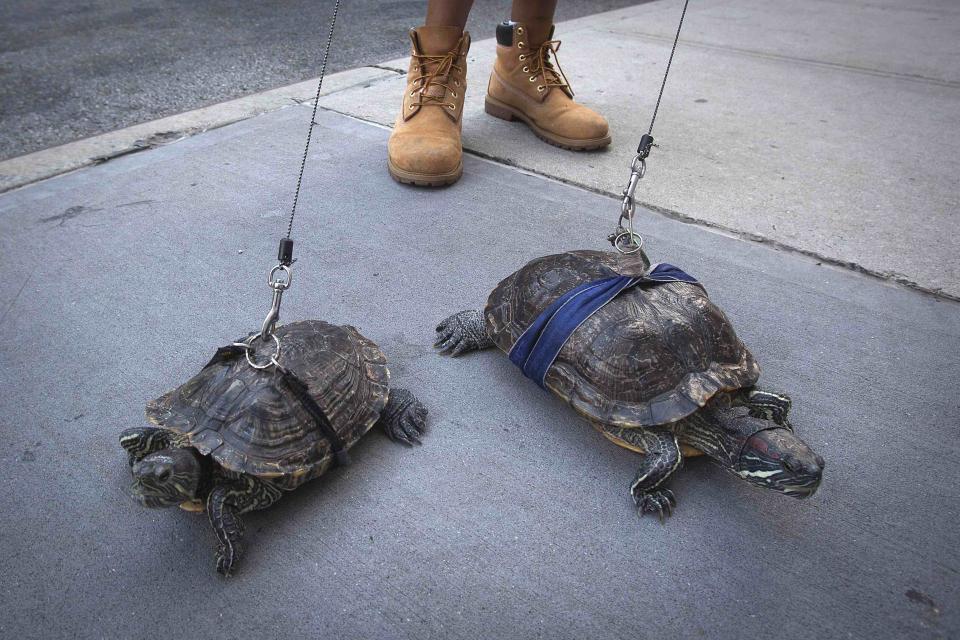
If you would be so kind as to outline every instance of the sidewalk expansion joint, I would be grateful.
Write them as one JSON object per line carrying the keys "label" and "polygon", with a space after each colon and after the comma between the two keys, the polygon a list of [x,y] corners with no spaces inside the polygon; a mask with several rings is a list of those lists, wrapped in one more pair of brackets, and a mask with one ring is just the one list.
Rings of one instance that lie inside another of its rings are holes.
{"label": "sidewalk expansion joint", "polygon": [[[680,39],[680,44],[685,47],[721,52],[748,57],[797,64],[846,72],[900,80],[950,88],[960,88],[960,82],[940,79],[927,76],[890,71],[847,64],[779,54],[750,49]],[[659,35],[621,31],[614,28],[608,28],[603,31],[615,35],[662,43],[671,44],[674,39]]]}
{"label": "sidewalk expansion joint", "polygon": [[[853,261],[848,261],[824,255],[818,252],[801,248],[755,233],[743,231],[646,202],[638,201],[639,206],[663,217],[694,226],[711,230],[743,241],[761,244],[785,253],[800,255],[815,260],[818,265],[826,265],[858,273],[893,286],[901,286],[937,299],[960,303],[960,297],[946,292],[939,288],[926,287],[899,273],[874,270]],[[557,182],[620,202],[620,195],[568,179],[548,174],[539,170],[521,165],[512,160],[472,149],[464,148],[464,153],[492,163],[513,168],[540,178]],[[370,119],[320,105],[320,109],[390,131],[391,127]]]}
{"label": "sidewalk expansion joint", "polygon": [[[637,205],[661,216],[687,224],[716,231],[740,240],[765,245],[782,252],[801,255],[815,260],[818,265],[824,264],[861,274],[886,283],[907,288],[941,300],[960,302],[960,297],[943,291],[939,288],[926,287],[899,273],[874,270],[853,261],[848,261],[824,255],[818,252],[798,247],[755,233],[740,230],[650,203],[637,200]],[[539,177],[555,181],[615,200],[619,203],[621,196],[617,194],[561,177],[555,176],[518,164],[512,160],[469,149],[463,149],[466,153],[485,160],[514,168]]]}

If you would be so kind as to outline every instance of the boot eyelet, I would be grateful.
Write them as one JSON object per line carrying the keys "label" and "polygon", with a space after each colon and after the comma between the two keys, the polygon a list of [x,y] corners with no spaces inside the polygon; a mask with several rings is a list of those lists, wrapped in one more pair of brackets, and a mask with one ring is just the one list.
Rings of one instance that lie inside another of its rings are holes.
{"label": "boot eyelet", "polygon": [[542,92],[545,90],[545,86],[541,85],[537,87],[538,92]]}
{"label": "boot eyelet", "polygon": [[447,105],[450,110],[455,110],[456,108],[457,107],[453,104],[449,104]]}
{"label": "boot eyelet", "polygon": [[457,98],[458,96],[456,92],[451,92],[453,98]]}
{"label": "boot eyelet", "polygon": [[522,54],[519,56],[519,60],[521,61],[524,61],[526,57],[524,54]]}
{"label": "boot eyelet", "polygon": [[416,105],[410,105],[409,109],[411,110],[415,109]]}
{"label": "boot eyelet", "polygon": [[528,66],[524,66],[522,69],[523,72],[528,72],[529,70]]}
{"label": "boot eyelet", "polygon": [[523,27],[519,27],[519,25],[516,30],[516,31],[518,35],[522,35],[524,30],[523,31]]}
{"label": "boot eyelet", "polygon": [[519,41],[517,45],[519,49],[520,48],[524,48],[524,43],[521,41]]}
{"label": "boot eyelet", "polygon": [[534,76],[530,76],[529,79],[530,82],[535,82],[537,77],[536,75],[532,75]]}

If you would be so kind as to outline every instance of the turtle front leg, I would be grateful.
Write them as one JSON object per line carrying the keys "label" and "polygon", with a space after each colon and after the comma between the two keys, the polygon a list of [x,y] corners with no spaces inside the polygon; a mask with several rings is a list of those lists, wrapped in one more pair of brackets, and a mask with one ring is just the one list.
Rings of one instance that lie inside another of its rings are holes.
{"label": "turtle front leg", "polygon": [[436,328],[437,338],[435,345],[442,353],[456,357],[468,351],[480,350],[495,346],[486,331],[486,326],[482,312],[475,310],[466,310],[455,314],[442,321]]}
{"label": "turtle front leg", "polygon": [[241,545],[244,529],[240,515],[247,512],[265,508],[276,502],[282,494],[281,490],[270,484],[252,476],[241,475],[235,478],[229,478],[218,481],[207,497],[206,507],[207,515],[218,541],[216,556],[216,571],[225,576],[230,576],[242,553]]}
{"label": "turtle front leg", "polygon": [[377,424],[391,439],[411,446],[415,443],[419,444],[425,430],[428,410],[409,390],[398,388],[391,389],[387,405],[382,412]]}
{"label": "turtle front leg", "polygon": [[642,460],[630,490],[640,515],[647,513],[656,513],[662,523],[665,515],[670,516],[676,504],[676,499],[672,491],[664,486],[669,477],[681,466],[682,454],[676,435],[665,429],[629,429],[607,426],[601,428],[616,440],[624,441],[631,449],[641,452]]}
{"label": "turtle front leg", "polygon": [[180,446],[179,439],[175,433],[158,427],[134,427],[122,431],[119,436],[119,444],[128,452],[128,461],[131,467],[136,463],[152,453],[168,448]]}
{"label": "turtle front leg", "polygon": [[793,430],[788,415],[792,405],[790,397],[783,393],[760,389],[755,387],[741,391],[739,395],[740,403],[747,407],[751,417],[773,421],[777,425]]}

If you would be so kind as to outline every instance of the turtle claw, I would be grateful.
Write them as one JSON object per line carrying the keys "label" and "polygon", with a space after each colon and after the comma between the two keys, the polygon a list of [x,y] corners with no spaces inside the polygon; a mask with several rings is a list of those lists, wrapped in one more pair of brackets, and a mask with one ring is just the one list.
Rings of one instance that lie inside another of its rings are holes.
{"label": "turtle claw", "polygon": [[384,430],[391,439],[412,447],[416,444],[420,444],[426,428],[426,419],[429,411],[409,391],[402,389],[396,389],[391,392],[390,398],[380,420]]}
{"label": "turtle claw", "polygon": [[645,513],[657,514],[658,518],[661,523],[665,523],[665,517],[669,517],[673,515],[673,510],[676,505],[676,499],[672,491],[668,489],[656,490],[639,494],[634,496],[634,500],[636,504],[638,516],[642,517]]}
{"label": "turtle claw", "polygon": [[414,415],[407,414],[401,418],[401,427],[408,440],[412,443],[421,444],[421,438],[423,434],[423,429],[425,425],[423,418],[418,418],[418,412],[414,411]]}
{"label": "turtle claw", "polygon": [[441,336],[435,344],[434,346],[439,350],[441,354],[448,355],[455,357],[465,350],[461,340],[456,336]]}
{"label": "turtle claw", "polygon": [[434,344],[441,354],[457,357],[466,352],[482,349],[492,346],[492,342],[487,335],[482,315],[479,311],[467,310],[455,314],[444,320],[436,327],[437,339]]}

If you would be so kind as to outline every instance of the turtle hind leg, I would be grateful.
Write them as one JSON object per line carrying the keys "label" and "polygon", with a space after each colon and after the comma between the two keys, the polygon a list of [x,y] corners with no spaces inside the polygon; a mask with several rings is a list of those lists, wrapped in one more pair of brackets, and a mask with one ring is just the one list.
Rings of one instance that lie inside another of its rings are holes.
{"label": "turtle hind leg", "polygon": [[265,508],[276,502],[282,496],[282,491],[276,487],[253,476],[242,475],[235,478],[226,478],[218,481],[207,497],[206,506],[207,515],[218,541],[216,556],[216,570],[222,575],[229,576],[242,555],[241,541],[244,529],[240,515],[247,512]]}
{"label": "turtle hind leg", "polygon": [[784,393],[761,389],[755,387],[743,390],[740,394],[740,404],[747,407],[751,417],[769,420],[780,426],[793,430],[792,426],[789,420],[789,413],[792,406],[792,400]]}
{"label": "turtle hind leg", "polygon": [[466,310],[455,314],[442,321],[436,328],[437,339],[434,345],[443,353],[455,357],[469,351],[480,350],[495,346],[486,331],[486,326],[482,312],[475,310]]}
{"label": "turtle hind leg", "polygon": [[631,485],[630,490],[640,516],[646,513],[656,513],[662,523],[665,516],[671,516],[677,501],[672,491],[665,487],[666,482],[680,466],[683,458],[680,446],[675,434],[665,429],[629,429],[605,425],[601,425],[601,429],[616,441],[624,441],[631,449],[642,452],[641,464]]}
{"label": "turtle hind leg", "polygon": [[158,427],[135,427],[123,430],[119,436],[119,444],[128,452],[128,461],[131,466],[151,453],[179,445],[177,434]]}
{"label": "turtle hind leg", "polygon": [[401,388],[391,389],[387,405],[383,410],[377,423],[392,440],[408,445],[419,444],[426,428],[427,409],[410,391]]}

